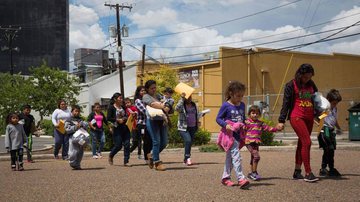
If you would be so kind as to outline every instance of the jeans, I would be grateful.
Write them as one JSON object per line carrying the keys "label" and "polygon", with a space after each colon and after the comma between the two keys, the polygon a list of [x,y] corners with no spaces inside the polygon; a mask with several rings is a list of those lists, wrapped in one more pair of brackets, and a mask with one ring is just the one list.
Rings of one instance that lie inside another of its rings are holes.
{"label": "jeans", "polygon": [[64,134],[62,134],[55,129],[54,130],[55,145],[54,152],[54,156],[57,157],[60,149],[62,146],[62,158],[65,159],[66,159],[68,155],[69,145],[69,136]]}
{"label": "jeans", "polygon": [[147,119],[146,122],[148,131],[150,135],[152,140],[152,144],[153,160],[155,162],[159,162],[160,160],[159,153],[167,146],[168,140],[168,132],[167,125],[164,125],[164,121],[162,120],[153,120]]}
{"label": "jeans", "polygon": [[113,141],[114,145],[110,152],[109,157],[114,157],[121,149],[123,145],[124,147],[124,164],[128,163],[129,162],[130,154],[130,134],[129,130],[125,124],[119,124],[119,126],[114,128],[113,135]]}
{"label": "jeans", "polygon": [[[92,140],[92,153],[93,155],[97,155],[97,153],[101,153],[105,144],[105,136],[104,131],[94,130],[90,130],[90,132]],[[97,143],[99,143],[99,147],[97,150]]]}
{"label": "jeans", "polygon": [[184,158],[184,163],[189,157],[190,159],[191,153],[191,148],[194,138],[196,132],[198,128],[196,126],[194,127],[189,127],[188,126],[187,131],[179,131],[180,134],[184,142],[185,149]]}
{"label": "jeans", "polygon": [[242,171],[242,165],[241,163],[242,159],[240,155],[239,147],[239,143],[235,140],[234,139],[234,143],[232,146],[226,153],[226,157],[223,175],[222,178],[223,179],[230,179],[231,173],[233,167],[238,181],[241,179],[244,179],[245,177]]}
{"label": "jeans", "polygon": [[12,150],[10,151],[11,159],[11,166],[12,168],[16,168],[16,162],[18,162],[19,166],[23,166],[23,150],[21,147],[20,149]]}
{"label": "jeans", "polygon": [[137,147],[138,149],[138,155],[141,155],[142,142],[141,135],[141,130],[140,133],[137,130],[133,130],[131,134],[132,136],[132,144],[130,150],[130,152],[133,152]]}

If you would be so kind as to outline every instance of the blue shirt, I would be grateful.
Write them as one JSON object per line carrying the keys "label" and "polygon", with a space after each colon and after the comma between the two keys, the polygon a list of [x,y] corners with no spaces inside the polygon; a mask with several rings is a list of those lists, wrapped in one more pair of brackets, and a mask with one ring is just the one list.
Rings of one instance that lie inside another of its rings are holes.
{"label": "blue shirt", "polygon": [[[242,101],[238,106],[233,105],[228,102],[224,102],[220,109],[216,118],[216,122],[222,127],[226,127],[227,123],[224,121],[229,120],[235,123],[236,122],[240,122],[244,123],[245,119],[245,105]],[[240,140],[240,136],[239,134],[234,132],[234,138],[238,141]]]}

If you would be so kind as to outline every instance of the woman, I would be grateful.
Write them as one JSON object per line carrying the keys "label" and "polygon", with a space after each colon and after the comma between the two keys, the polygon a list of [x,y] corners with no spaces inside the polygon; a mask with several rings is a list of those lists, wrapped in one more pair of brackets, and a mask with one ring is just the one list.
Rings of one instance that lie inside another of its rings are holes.
{"label": "woman", "polygon": [[135,92],[134,101],[135,99],[135,105],[138,111],[138,113],[136,129],[138,140],[138,147],[142,148],[141,147],[141,137],[143,141],[143,147],[144,157],[145,161],[149,164],[149,160],[147,155],[151,152],[152,146],[151,138],[147,130],[146,125],[146,109],[142,100],[143,95],[146,93],[145,87],[143,86],[138,86]]}
{"label": "woman", "polygon": [[67,104],[65,100],[62,99],[58,101],[58,107],[52,114],[52,122],[55,128],[54,131],[55,144],[54,153],[54,157],[55,159],[59,159],[59,158],[58,154],[61,147],[62,147],[62,159],[65,160],[68,158],[69,141],[69,137],[66,133],[65,131],[64,124],[66,121],[70,120],[71,116],[71,112],[67,108]]}
{"label": "woman", "polygon": [[[315,108],[314,107],[314,103],[312,99],[314,93],[318,91],[316,86],[312,79],[314,72],[312,65],[308,64],[302,64],[295,73],[295,78],[287,83],[285,87],[284,94],[283,103],[279,118],[278,128],[283,130],[286,119],[290,120],[291,125],[298,137],[298,142],[295,159],[295,170],[293,176],[294,179],[302,179],[307,182],[314,182],[320,180],[311,172],[310,161],[310,155],[311,141],[310,136],[312,131]],[[301,165],[304,164],[305,172],[305,178],[301,173]]]}
{"label": "woman", "polygon": [[175,110],[179,112],[178,121],[178,130],[184,142],[185,147],[184,160],[184,164],[191,167],[192,163],[190,158],[191,154],[191,148],[194,138],[196,131],[197,133],[199,123],[198,120],[201,116],[198,111],[196,104],[192,101],[192,97],[190,95],[188,99],[185,98],[185,93],[182,93],[181,96],[175,108]]}
{"label": "woman", "polygon": [[112,97],[110,103],[110,105],[107,112],[107,120],[113,124],[113,141],[114,145],[110,152],[108,161],[110,165],[113,165],[113,158],[121,149],[123,145],[124,147],[124,166],[126,167],[130,167],[129,161],[130,155],[130,132],[127,126],[126,125],[127,118],[125,110],[123,107],[123,99],[121,94],[119,93],[115,93]]}
{"label": "woman", "polygon": [[[168,132],[167,125],[165,122],[166,117],[164,116],[151,117],[148,110],[146,116],[147,116],[146,123],[147,128],[152,140],[152,150],[153,154],[151,156],[150,152],[147,156],[149,160],[149,167],[153,169],[154,163],[156,171],[165,171],[166,169],[161,160],[159,155],[163,149],[167,146],[168,136]],[[165,105],[159,101],[160,99],[156,91],[156,82],[153,80],[148,80],[145,84],[145,90],[148,93],[144,95],[142,99],[145,106],[149,106],[153,108],[158,109],[165,110]]]}

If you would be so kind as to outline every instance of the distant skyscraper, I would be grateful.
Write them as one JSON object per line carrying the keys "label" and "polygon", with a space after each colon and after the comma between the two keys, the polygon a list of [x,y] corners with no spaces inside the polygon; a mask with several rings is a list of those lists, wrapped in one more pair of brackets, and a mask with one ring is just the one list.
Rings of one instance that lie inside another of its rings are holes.
{"label": "distant skyscraper", "polygon": [[[16,27],[20,26],[21,30],[17,34],[17,36],[14,41],[13,47],[18,47],[21,52],[13,52],[14,73],[22,72],[22,74],[29,74],[29,67],[34,66],[40,66],[43,60],[45,60],[49,66],[59,68],[68,71],[69,67],[68,59],[69,57],[69,0],[0,0],[0,25],[2,28],[10,26]],[[10,56],[9,51],[0,51],[0,72],[10,72]],[[8,46],[7,41],[3,38],[4,30],[0,30],[0,47]]]}

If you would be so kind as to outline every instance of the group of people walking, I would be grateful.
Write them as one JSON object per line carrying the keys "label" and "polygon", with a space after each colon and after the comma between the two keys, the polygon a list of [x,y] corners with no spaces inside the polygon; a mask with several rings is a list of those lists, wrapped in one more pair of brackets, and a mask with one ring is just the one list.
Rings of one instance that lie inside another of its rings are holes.
{"label": "group of people walking", "polygon": [[[131,165],[129,161],[131,152],[138,148],[138,159],[144,158],[149,167],[158,171],[162,171],[166,169],[160,157],[161,152],[167,147],[168,139],[169,115],[175,111],[179,113],[177,126],[179,133],[184,141],[184,164],[189,166],[193,164],[191,160],[191,148],[195,134],[199,127],[199,120],[203,114],[199,112],[191,96],[183,93],[176,106],[172,97],[173,89],[167,88],[162,97],[157,91],[156,81],[148,80],[144,86],[138,86],[135,92],[133,105],[130,99],[123,100],[123,95],[116,93],[112,96],[106,115],[102,113],[100,103],[95,103],[92,111],[86,121],[80,120],[80,107],[75,105],[70,111],[67,106],[65,100],[60,100],[57,108],[52,115],[52,122],[55,127],[54,134],[55,139],[54,158],[59,160],[59,151],[62,146],[62,159],[68,159],[73,169],[81,169],[80,163],[83,155],[83,147],[90,140],[85,136],[80,140],[72,135],[80,128],[89,129],[92,142],[92,153],[94,159],[101,158],[105,141],[104,126],[109,125],[113,146],[108,157],[108,164],[113,165],[115,155],[124,147],[123,165],[127,167]],[[224,186],[233,186],[237,185],[243,188],[250,184],[249,180],[261,180],[257,167],[260,160],[259,149],[262,131],[276,132],[284,129],[287,119],[298,137],[298,143],[295,156],[295,167],[293,175],[293,179],[302,179],[309,183],[319,180],[313,173],[310,164],[311,133],[314,121],[319,113],[316,109],[313,96],[318,90],[313,80],[314,70],[310,64],[302,64],[297,70],[294,78],[285,85],[283,102],[277,126],[272,127],[261,121],[261,109],[257,106],[249,106],[246,119],[245,112],[245,104],[242,100],[246,89],[245,85],[237,81],[230,82],[225,93],[226,101],[222,104],[215,120],[221,128],[218,138],[217,144],[226,152],[224,169],[221,182]],[[333,89],[326,96],[331,105],[323,127],[319,135],[319,146],[324,149],[321,168],[318,175],[340,176],[341,175],[334,167],[334,157],[336,129],[340,129],[337,119],[337,104],[342,100],[341,96],[337,90]],[[18,125],[19,116],[13,113],[8,116],[7,122],[5,146],[11,151],[11,163],[12,169],[16,169],[16,157],[18,157],[19,170],[23,170],[22,155],[22,143],[32,141],[28,123],[34,120],[32,116],[27,116],[28,112],[24,112],[27,122],[22,126]],[[251,155],[249,175],[245,175],[242,168],[242,159],[239,151],[245,145]],[[231,172],[233,168],[236,175],[236,182],[231,181]],[[130,117],[135,119],[135,123],[129,126],[128,121]],[[32,161],[30,148],[28,145],[28,161]],[[301,169],[303,164],[305,171],[303,177]],[[29,105],[23,109],[31,109]],[[58,130],[62,126],[66,130]],[[141,154],[141,147],[143,151],[143,158]],[[131,136],[134,140],[130,143]]]}

